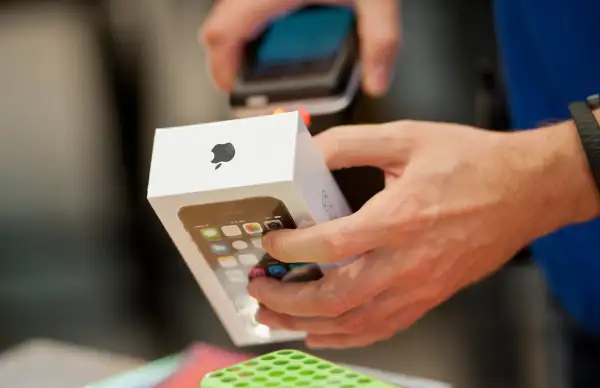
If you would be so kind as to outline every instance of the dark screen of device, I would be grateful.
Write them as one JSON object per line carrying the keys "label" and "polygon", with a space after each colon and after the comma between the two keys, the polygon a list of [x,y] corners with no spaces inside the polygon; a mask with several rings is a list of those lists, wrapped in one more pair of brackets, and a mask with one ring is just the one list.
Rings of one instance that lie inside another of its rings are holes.
{"label": "dark screen of device", "polygon": [[326,59],[334,56],[344,42],[352,27],[354,16],[351,9],[340,7],[316,7],[301,10],[283,17],[273,22],[261,39],[257,48],[255,65],[260,68],[289,63],[314,61]]}

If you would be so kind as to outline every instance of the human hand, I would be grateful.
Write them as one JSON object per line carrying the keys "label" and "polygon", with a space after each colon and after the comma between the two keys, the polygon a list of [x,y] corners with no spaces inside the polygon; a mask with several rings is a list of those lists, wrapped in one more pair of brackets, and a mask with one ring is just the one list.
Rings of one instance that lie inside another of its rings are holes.
{"label": "human hand", "polygon": [[588,199],[582,197],[582,187],[587,187],[588,193],[595,193],[577,137],[572,127],[507,134],[485,131],[459,125],[417,122],[395,122],[390,124],[340,127],[322,133],[315,138],[331,169],[368,165],[379,167],[385,172],[386,187],[353,215],[302,229],[271,232],[264,237],[263,246],[273,257],[286,262],[324,262],[359,256],[356,262],[329,272],[319,281],[303,283],[282,283],[266,278],[254,279],[249,285],[249,293],[262,304],[256,319],[270,327],[308,332],[307,345],[314,347],[346,347],[363,346],[389,337],[412,324],[428,311],[463,288],[483,278],[503,265],[521,248],[535,238],[564,225],[590,216],[590,211],[578,205]]}
{"label": "human hand", "polygon": [[305,5],[312,4],[324,4],[353,6],[357,15],[363,77],[363,88],[369,95],[378,96],[385,92],[390,82],[399,40],[398,0],[239,0],[218,0],[201,29],[201,40],[207,49],[211,73],[217,85],[224,91],[231,91],[240,63],[244,44],[258,34],[270,20]]}

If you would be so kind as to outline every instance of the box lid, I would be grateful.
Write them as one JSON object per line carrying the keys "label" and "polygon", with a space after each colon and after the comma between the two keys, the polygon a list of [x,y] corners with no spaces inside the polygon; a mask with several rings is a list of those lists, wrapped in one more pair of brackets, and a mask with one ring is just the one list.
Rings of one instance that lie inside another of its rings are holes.
{"label": "box lid", "polygon": [[216,190],[293,180],[298,133],[308,132],[298,112],[289,112],[280,114],[171,128],[157,129],[155,134],[148,188],[148,198]]}

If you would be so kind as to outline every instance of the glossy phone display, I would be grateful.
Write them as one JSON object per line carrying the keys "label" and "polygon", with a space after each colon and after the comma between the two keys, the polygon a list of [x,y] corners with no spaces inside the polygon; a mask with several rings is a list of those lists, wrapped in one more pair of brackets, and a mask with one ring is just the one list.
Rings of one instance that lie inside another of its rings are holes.
{"label": "glossy phone display", "polygon": [[[247,284],[249,278],[266,276],[286,281],[313,280],[320,277],[320,270],[315,274],[315,265],[291,264],[281,262],[269,256],[262,248],[262,236],[269,231],[283,229],[295,229],[296,225],[284,204],[280,200],[270,197],[258,197],[234,201],[190,206],[182,208],[179,212],[180,219],[196,245],[230,295],[236,297]],[[309,271],[311,276],[306,275]]]}
{"label": "glossy phone display", "polygon": [[358,53],[354,11],[346,7],[328,6],[309,6],[275,20],[259,37],[247,45],[244,58],[238,80],[230,97],[230,102],[235,114],[240,117],[268,113],[268,110],[281,106],[291,109],[300,105],[304,107],[312,114],[329,114],[343,109],[349,105],[358,84]]}

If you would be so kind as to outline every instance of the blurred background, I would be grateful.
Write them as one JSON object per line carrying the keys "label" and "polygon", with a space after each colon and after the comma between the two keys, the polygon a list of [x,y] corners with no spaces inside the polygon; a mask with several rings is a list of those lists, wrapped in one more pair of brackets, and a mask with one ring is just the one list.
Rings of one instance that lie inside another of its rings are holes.
{"label": "blurred background", "polygon": [[[172,353],[197,340],[232,348],[232,344],[145,199],[152,136],[155,128],[229,119],[227,99],[213,88],[206,70],[203,50],[197,41],[197,31],[211,6],[208,0],[4,1],[0,2],[0,351],[33,337],[51,338],[149,359]],[[563,387],[567,368],[561,324],[537,270],[524,258],[491,278],[463,292],[394,339],[364,349],[316,352],[335,360],[452,382],[461,387]],[[353,122],[381,122],[406,118],[459,122],[503,130],[507,124],[495,68],[497,56],[490,0],[432,0],[405,2],[403,46],[394,83],[385,99],[369,100],[360,96],[348,118]],[[249,349],[259,352],[275,346]]]}

